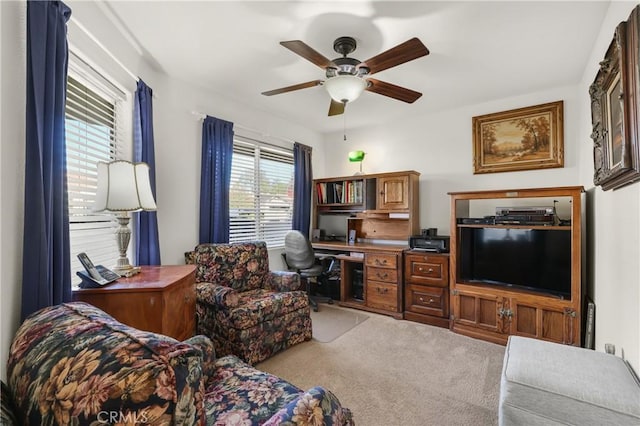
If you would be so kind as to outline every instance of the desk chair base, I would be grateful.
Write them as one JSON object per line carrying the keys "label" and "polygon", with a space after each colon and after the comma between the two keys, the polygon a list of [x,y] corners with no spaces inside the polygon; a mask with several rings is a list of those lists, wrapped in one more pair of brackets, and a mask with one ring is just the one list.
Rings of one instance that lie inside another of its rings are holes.
{"label": "desk chair base", "polygon": [[311,288],[311,280],[307,277],[302,277],[306,282],[306,290],[309,300],[310,304],[315,312],[318,312],[318,303],[324,303],[333,304],[333,298],[326,296],[312,295]]}
{"label": "desk chair base", "polygon": [[334,302],[332,298],[324,296],[313,296],[309,295],[309,301],[314,311],[314,312],[318,312],[318,302],[322,303],[333,304]]}

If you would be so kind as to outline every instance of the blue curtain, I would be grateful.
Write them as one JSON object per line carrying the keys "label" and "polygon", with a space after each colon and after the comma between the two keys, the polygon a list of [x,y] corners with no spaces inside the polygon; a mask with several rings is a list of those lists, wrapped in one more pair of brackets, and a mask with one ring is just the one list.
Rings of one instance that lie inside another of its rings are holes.
{"label": "blue curtain", "polygon": [[[152,95],[152,89],[139,79],[135,95],[134,110],[134,162],[146,162],[149,166],[149,175],[152,193],[156,201],[156,180],[154,146]],[[161,265],[157,216],[155,211],[144,211],[134,214],[134,226],[136,231],[135,250],[134,254],[137,265]]]}
{"label": "blue curtain", "polygon": [[233,148],[233,123],[208,116],[203,121],[202,136],[201,180],[200,197],[200,210],[199,243],[229,243],[229,195]]}
{"label": "blue curtain", "polygon": [[292,229],[297,230],[309,238],[310,219],[311,213],[312,181],[313,177],[312,172],[312,148],[296,142],[293,149],[294,157],[294,191],[293,214]]}
{"label": "blue curtain", "polygon": [[22,301],[21,312],[22,319],[39,309],[71,300],[71,284],[65,142],[65,107],[68,52],[66,23],[71,16],[71,9],[60,1],[27,1],[26,134],[23,264]]}

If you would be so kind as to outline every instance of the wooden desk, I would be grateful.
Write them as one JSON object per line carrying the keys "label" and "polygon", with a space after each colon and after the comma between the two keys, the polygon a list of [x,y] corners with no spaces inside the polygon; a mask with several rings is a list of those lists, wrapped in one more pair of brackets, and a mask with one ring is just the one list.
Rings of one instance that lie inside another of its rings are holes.
{"label": "wooden desk", "polygon": [[195,305],[196,301],[195,286],[195,265],[173,265],[169,266],[142,266],[142,272],[130,278],[121,278],[116,281],[101,288],[81,289],[73,289],[73,300],[87,302],[105,311],[119,321],[128,325],[139,329],[163,334],[179,340],[183,340],[193,336],[195,331]]}
{"label": "wooden desk", "polygon": [[[388,315],[398,319],[403,319],[403,252],[409,248],[405,245],[387,244],[357,243],[351,245],[345,242],[322,241],[312,243],[314,250],[327,250],[337,253],[336,258],[341,261],[340,305]],[[359,274],[358,270],[362,270],[363,280],[362,299],[356,288],[353,287],[353,276]]]}

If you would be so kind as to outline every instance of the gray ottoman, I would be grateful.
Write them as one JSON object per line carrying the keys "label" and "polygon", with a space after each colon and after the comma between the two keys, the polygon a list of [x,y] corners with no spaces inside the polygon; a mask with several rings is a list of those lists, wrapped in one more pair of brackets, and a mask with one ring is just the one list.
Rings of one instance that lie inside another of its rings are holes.
{"label": "gray ottoman", "polygon": [[511,335],[506,348],[501,380],[499,410],[499,425],[640,425],[640,386],[635,375],[626,362],[617,356],[581,348]]}

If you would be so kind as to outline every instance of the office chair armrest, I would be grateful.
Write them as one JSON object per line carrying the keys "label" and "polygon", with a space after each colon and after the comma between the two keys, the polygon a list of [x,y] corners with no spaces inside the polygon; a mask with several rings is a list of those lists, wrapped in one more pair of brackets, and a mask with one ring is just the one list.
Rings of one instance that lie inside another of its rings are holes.
{"label": "office chair armrest", "polygon": [[281,292],[290,291],[295,291],[300,289],[301,285],[300,276],[297,272],[289,271],[270,271],[265,284],[266,288],[272,290]]}
{"label": "office chair armrest", "polygon": [[263,426],[272,426],[285,424],[289,425],[304,423],[313,416],[313,424],[338,425],[347,426],[354,425],[352,415],[349,409],[343,408],[335,395],[321,387],[314,387],[301,394],[273,415]]}
{"label": "office chair armrest", "polygon": [[224,308],[230,308],[237,307],[239,303],[239,299],[237,291],[229,287],[219,285],[207,282],[196,283],[196,291],[197,301],[200,303],[204,303],[212,306],[216,306]]}

